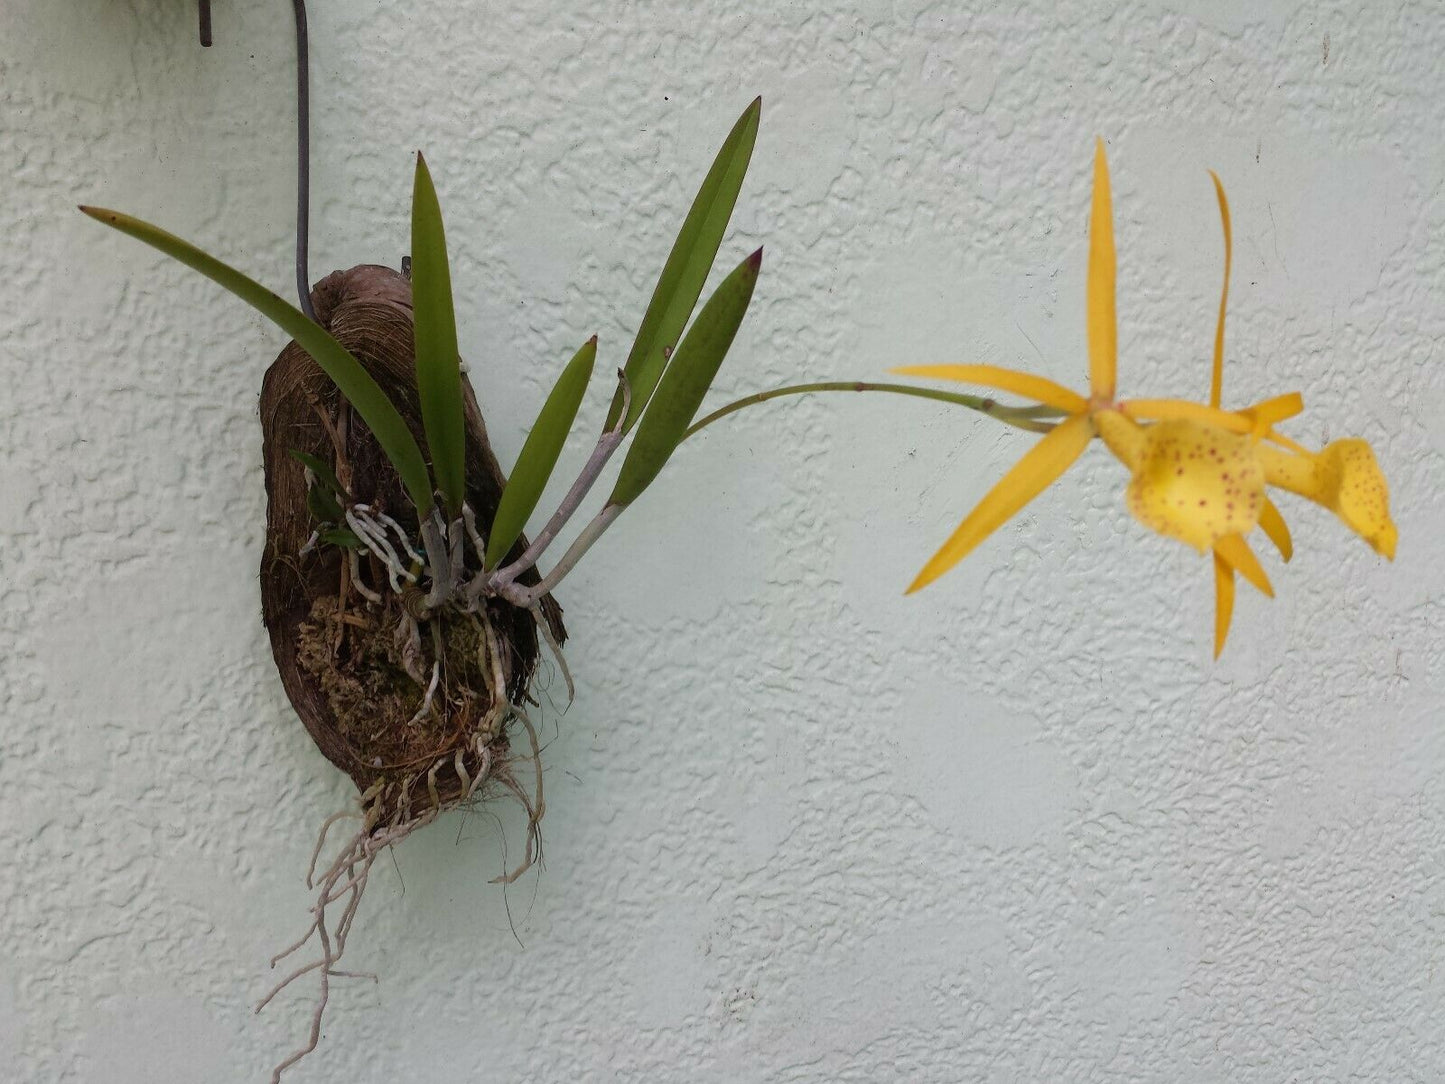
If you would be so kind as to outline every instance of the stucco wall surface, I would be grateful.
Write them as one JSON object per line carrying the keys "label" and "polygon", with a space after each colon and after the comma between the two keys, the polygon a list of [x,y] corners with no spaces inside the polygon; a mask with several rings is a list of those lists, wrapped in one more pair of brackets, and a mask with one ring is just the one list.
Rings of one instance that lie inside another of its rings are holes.
{"label": "stucco wall surface", "polygon": [[[1286,500],[1299,552],[1288,568],[1267,557],[1278,599],[1242,592],[1230,647],[1212,663],[1209,564],[1127,517],[1121,468],[1100,449],[938,585],[904,599],[910,576],[1033,438],[936,404],[846,395],[780,403],[732,418],[689,446],[559,592],[573,635],[574,704],[554,679],[544,700],[546,867],[505,891],[489,882],[518,854],[520,817],[506,807],[447,818],[378,867],[347,960],[379,980],[339,980],[321,1047],[288,1081],[1125,1082],[1439,1081],[1445,1078],[1445,503],[1445,138],[1445,8],[1422,3],[666,2],[556,4],[315,0],[315,274],[405,253],[412,152],[425,149],[447,214],[464,352],[503,464],[510,463],[558,366],[595,331],[605,372],[621,361],[684,208],[729,123],[760,92],[764,124],[722,264],[767,244],[758,297],[710,402],[794,380],[873,378],[904,362],[982,360],[1084,384],[1083,278],[1092,139],[1104,135],[1114,168],[1122,386],[1129,394],[1204,396],[1222,254],[1208,167],[1228,186],[1236,234],[1226,399],[1235,404],[1298,388],[1311,408],[1289,431],[1311,444],[1353,433],[1371,440],[1390,478],[1402,543],[1390,566],[1317,507]],[[193,4],[175,0],[0,0],[0,746],[0,1080],[48,1082],[255,1081],[301,1040],[313,990],[301,984],[257,1018],[269,958],[305,926],[304,868],[321,820],[351,800],[347,783],[310,744],[280,690],[260,620],[256,575],[265,518],[255,397],[283,336],[207,282],[74,212],[81,201],[130,210],[202,243],[289,295],[292,200],[292,24],[283,0],[217,0],[214,49],[197,47]],[[575,470],[606,406],[600,380],[563,462]]]}

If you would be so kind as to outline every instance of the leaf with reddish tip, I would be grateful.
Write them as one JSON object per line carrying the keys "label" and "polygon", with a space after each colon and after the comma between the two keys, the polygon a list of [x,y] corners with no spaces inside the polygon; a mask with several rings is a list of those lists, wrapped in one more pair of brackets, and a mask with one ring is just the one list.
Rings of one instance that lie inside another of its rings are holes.
{"label": "leaf with reddish tip", "polygon": [[[760,122],[761,97],[751,103],[729,133],[694,200],[662,270],[624,368],[632,396],[624,430],[637,423],[659,383],[701,293],[714,262],[747,170]],[[621,415],[623,399],[619,391],[607,416],[606,429],[614,429]]]}
{"label": "leaf with reddish tip", "polygon": [[628,505],[651,484],[683,438],[730,347],[748,307],[761,268],[762,248],[748,257],[726,277],[702,309],[675,354],[639,427],[607,504]]}
{"label": "leaf with reddish tip", "polygon": [[488,538],[484,565],[494,569],[516,543],[548,482],[573,424],[594,367],[597,349],[597,339],[594,335],[577,352],[562,372],[539,413],[504,489]]}

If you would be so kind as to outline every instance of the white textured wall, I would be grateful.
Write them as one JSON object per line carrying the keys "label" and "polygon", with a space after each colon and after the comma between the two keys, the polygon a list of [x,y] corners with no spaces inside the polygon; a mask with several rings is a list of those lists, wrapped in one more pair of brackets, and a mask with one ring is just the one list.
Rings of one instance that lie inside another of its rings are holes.
{"label": "white textured wall", "polygon": [[[315,273],[403,254],[412,151],[426,149],[448,214],[465,351],[503,463],[514,456],[551,374],[595,330],[609,365],[622,358],[681,213],[725,129],[754,93],[765,96],[763,128],[726,262],[766,241],[765,277],[715,398],[799,379],[869,377],[903,361],[987,359],[1082,384],[1085,221],[1092,136],[1108,138],[1115,174],[1123,389],[1201,396],[1221,263],[1208,166],[1219,170],[1233,200],[1237,244],[1227,394],[1234,402],[1299,387],[1312,408],[1293,431],[1311,443],[1355,432],[1374,442],[1394,487],[1401,555],[1389,567],[1320,510],[1290,502],[1299,550],[1272,604],[1244,591],[1224,661],[1209,662],[1212,592],[1206,564],[1126,518],[1120,469],[1101,451],[923,596],[900,597],[910,575],[1031,438],[918,402],[839,397],[755,411],[693,444],[564,589],[580,695],[567,714],[547,709],[547,869],[504,892],[488,883],[519,844],[515,815],[454,817],[408,842],[372,883],[349,963],[381,977],[340,986],[321,1051],[290,1078],[300,1081],[1437,1081],[1445,1078],[1444,382],[1445,286],[1445,12],[1437,3],[1131,2],[1112,12],[1082,3],[530,3],[317,0]],[[217,0],[215,49],[201,51],[185,0],[0,0],[0,765],[0,1076],[9,1081],[257,1081],[302,1035],[309,987],[253,1018],[269,955],[300,931],[309,901],[301,876],[319,821],[348,800],[348,786],[311,746],[281,693],[261,626],[256,581],[264,508],[255,395],[282,337],[209,284],[74,213],[82,200],[153,216],[290,292],[292,40],[285,0]]]}

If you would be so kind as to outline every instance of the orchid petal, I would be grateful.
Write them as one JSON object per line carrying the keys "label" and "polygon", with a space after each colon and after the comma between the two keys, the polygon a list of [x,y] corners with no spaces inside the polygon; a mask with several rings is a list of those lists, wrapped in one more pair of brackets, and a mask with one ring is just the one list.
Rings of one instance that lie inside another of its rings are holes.
{"label": "orchid petal", "polygon": [[1136,420],[1160,421],[1169,420],[1184,420],[1205,423],[1237,433],[1250,433],[1253,427],[1250,420],[1238,414],[1186,400],[1164,399],[1133,399],[1119,403],[1119,409],[1127,416]]}
{"label": "orchid petal", "polygon": [[1259,449],[1261,461],[1269,484],[1301,495],[1331,510],[1380,554],[1393,561],[1399,533],[1390,516],[1387,483],[1370,446],[1363,440],[1350,438],[1333,442],[1319,453],[1289,454],[1264,445]]}
{"label": "orchid petal", "polygon": [[1226,411],[1187,400],[1165,399],[1132,399],[1120,403],[1119,408],[1125,415],[1136,420],[1163,421],[1185,421],[1198,422],[1240,434],[1251,434],[1255,427],[1254,421],[1243,413]]}
{"label": "orchid petal", "polygon": [[1292,541],[1289,529],[1282,515],[1275,504],[1266,496],[1260,511],[1259,525],[1278,551],[1285,562],[1291,561],[1293,552]]}
{"label": "orchid petal", "polygon": [[1241,535],[1235,534],[1222,537],[1214,543],[1214,553],[1269,598],[1274,598],[1274,592],[1266,575],[1256,556]]}
{"label": "orchid petal", "polygon": [[1093,429],[1088,416],[1078,415],[1063,421],[1046,435],[997,483],[964,520],[944,545],[928,562],[907,589],[907,593],[915,592],[949,571],[999,527],[1010,519],[1073,464],[1092,439]]}
{"label": "orchid petal", "polygon": [[1238,413],[1248,415],[1255,423],[1254,427],[1262,437],[1270,426],[1298,415],[1304,411],[1303,397],[1297,392],[1293,392],[1256,403]]}
{"label": "orchid petal", "polygon": [[988,365],[963,364],[905,366],[892,369],[895,374],[954,381],[985,386],[1033,399],[1044,405],[1056,408],[1070,414],[1082,414],[1087,408],[1087,401],[1071,390],[1046,378],[1010,369]]}
{"label": "orchid petal", "polygon": [[1116,283],[1116,255],[1113,231],[1110,180],[1103,140],[1096,140],[1086,291],[1087,331],[1091,397],[1110,402],[1115,394],[1117,360]]}
{"label": "orchid petal", "polygon": [[1216,660],[1220,657],[1226,640],[1231,622],[1236,591],[1234,573],[1227,561],[1216,552],[1213,557],[1216,592],[1216,602],[1214,656]]}
{"label": "orchid petal", "polygon": [[1232,240],[1229,208],[1222,184],[1216,174],[1211,169],[1210,176],[1214,183],[1222,221],[1225,255],[1224,272],[1214,347],[1210,400],[1211,407],[1219,407],[1221,403],[1226,312],[1232,257]]}

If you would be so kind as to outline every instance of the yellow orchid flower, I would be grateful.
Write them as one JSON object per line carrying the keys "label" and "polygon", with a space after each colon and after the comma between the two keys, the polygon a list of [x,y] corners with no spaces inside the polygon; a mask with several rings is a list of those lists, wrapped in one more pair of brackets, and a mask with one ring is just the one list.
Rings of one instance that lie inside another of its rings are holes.
{"label": "yellow orchid flower", "polygon": [[1096,143],[1086,299],[1090,387],[1087,397],[1040,376],[987,365],[931,365],[902,367],[895,372],[976,384],[1024,396],[1064,416],[976,506],[908,587],[911,594],[947,572],[1070,467],[1096,435],[1132,473],[1126,497],[1130,512],[1148,528],[1212,554],[1216,577],[1215,657],[1222,651],[1232,615],[1236,572],[1272,598],[1273,588],[1245,537],[1258,525],[1288,562],[1293,552],[1288,526],[1265,490],[1271,485],[1305,496],[1331,509],[1382,554],[1392,559],[1398,534],[1389,516],[1387,485],[1369,446],[1360,440],[1338,441],[1315,454],[1276,432],[1273,426],[1303,411],[1302,398],[1294,392],[1233,412],[1221,409],[1223,346],[1232,244],[1228,204],[1218,177],[1213,175],[1224,229],[1225,271],[1217,324],[1209,405],[1174,399],[1116,400],[1117,336],[1115,297],[1116,264],[1108,168],[1102,140]]}

